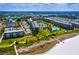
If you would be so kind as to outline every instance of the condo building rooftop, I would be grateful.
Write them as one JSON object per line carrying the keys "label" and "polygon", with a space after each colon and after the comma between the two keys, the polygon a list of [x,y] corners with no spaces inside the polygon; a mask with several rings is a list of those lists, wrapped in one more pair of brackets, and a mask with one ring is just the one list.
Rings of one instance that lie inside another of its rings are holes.
{"label": "condo building rooftop", "polygon": [[79,25],[79,19],[76,19],[72,21],[72,23],[77,24]]}
{"label": "condo building rooftop", "polygon": [[11,27],[13,28],[5,28],[5,29],[4,33],[8,33],[19,32],[23,31],[23,29],[21,28],[15,28]]}
{"label": "condo building rooftop", "polygon": [[52,17],[48,18],[44,18],[47,19],[57,22],[69,25],[71,25],[71,19],[64,18],[56,17]]}
{"label": "condo building rooftop", "polygon": [[32,22],[32,27],[34,28],[38,28],[39,26],[37,22],[35,21]]}

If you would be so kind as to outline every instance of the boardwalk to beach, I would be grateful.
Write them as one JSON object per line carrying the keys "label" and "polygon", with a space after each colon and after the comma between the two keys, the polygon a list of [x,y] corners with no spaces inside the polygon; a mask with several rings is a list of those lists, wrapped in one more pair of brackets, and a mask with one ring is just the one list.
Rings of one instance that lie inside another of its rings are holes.
{"label": "boardwalk to beach", "polygon": [[14,47],[16,55],[19,55],[17,51],[16,45],[14,43]]}
{"label": "boardwalk to beach", "polygon": [[0,44],[3,38],[4,33],[3,33],[0,39]]}

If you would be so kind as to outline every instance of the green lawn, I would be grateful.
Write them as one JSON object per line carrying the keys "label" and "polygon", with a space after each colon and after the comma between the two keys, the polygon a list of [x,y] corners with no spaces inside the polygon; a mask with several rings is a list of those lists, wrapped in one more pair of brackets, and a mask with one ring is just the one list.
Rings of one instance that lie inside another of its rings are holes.
{"label": "green lawn", "polygon": [[15,55],[15,51],[13,46],[9,47],[3,48],[0,48],[0,55],[5,55],[3,54],[11,55]]}
{"label": "green lawn", "polygon": [[3,31],[4,33],[4,29],[2,28],[0,28],[0,36],[1,38]]}
{"label": "green lawn", "polygon": [[27,46],[27,42],[29,46],[31,42],[32,43],[33,43],[37,41],[37,38],[34,36],[23,36],[25,37],[13,38],[2,40],[2,42],[0,44],[0,46],[9,46],[15,41],[18,43],[26,43]]}
{"label": "green lawn", "polygon": [[14,41],[20,41],[21,40],[21,36],[20,38],[14,38],[2,40],[2,43],[1,41],[0,46],[7,46],[11,45]]}

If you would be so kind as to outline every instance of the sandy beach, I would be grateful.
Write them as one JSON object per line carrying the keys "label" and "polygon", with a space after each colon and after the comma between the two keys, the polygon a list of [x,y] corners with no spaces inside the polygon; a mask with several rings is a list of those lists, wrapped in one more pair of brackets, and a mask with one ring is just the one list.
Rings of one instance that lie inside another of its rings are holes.
{"label": "sandy beach", "polygon": [[60,42],[59,44],[56,44],[56,46],[50,50],[43,54],[46,55],[79,55],[79,35],[76,36],[63,41],[65,43]]}
{"label": "sandy beach", "polygon": [[[68,34],[62,35],[53,39],[45,40],[47,41],[42,41],[38,43],[36,43],[28,47],[22,47],[18,49],[19,54],[23,55],[21,54],[25,55],[26,53],[28,55],[29,53],[29,55],[42,54],[42,53],[45,54],[52,54],[49,52],[53,52],[50,50],[54,48],[59,44],[65,44],[63,42],[66,40],[64,39],[69,40],[70,38],[76,37],[74,36],[78,35],[78,33],[70,33],[72,34]],[[57,40],[60,40],[61,42],[62,43],[58,43]],[[72,40],[73,39],[71,39],[71,40]],[[47,53],[47,51],[48,51],[48,52]]]}

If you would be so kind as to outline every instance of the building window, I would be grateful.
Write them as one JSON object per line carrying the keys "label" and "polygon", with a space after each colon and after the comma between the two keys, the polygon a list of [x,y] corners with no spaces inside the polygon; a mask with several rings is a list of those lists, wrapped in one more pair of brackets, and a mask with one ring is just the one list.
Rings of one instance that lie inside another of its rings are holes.
{"label": "building window", "polygon": [[22,36],[23,36],[23,32],[20,32],[19,35]]}
{"label": "building window", "polygon": [[13,33],[13,37],[17,37],[17,33]]}
{"label": "building window", "polygon": [[7,33],[6,36],[6,38],[10,38],[10,33]]}

